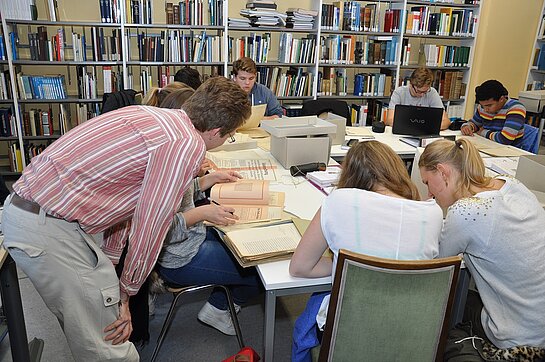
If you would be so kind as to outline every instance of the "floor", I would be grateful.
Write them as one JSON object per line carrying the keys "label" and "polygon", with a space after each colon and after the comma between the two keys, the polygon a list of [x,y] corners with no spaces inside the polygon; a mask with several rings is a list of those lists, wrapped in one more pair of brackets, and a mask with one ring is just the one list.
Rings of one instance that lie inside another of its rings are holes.
{"label": "floor", "polygon": [[[206,292],[186,297],[181,302],[174,321],[158,356],[158,361],[220,361],[236,353],[239,350],[236,337],[227,336],[199,322],[196,317],[207,297]],[[52,313],[51,314],[27,277],[19,273],[22,298],[29,342],[34,337],[43,339],[45,343],[41,361],[50,362],[73,362],[66,340],[58,323]],[[304,308],[308,295],[280,297],[277,306],[277,321],[276,328],[275,361],[290,361],[291,335],[294,321]],[[243,308],[239,315],[239,319],[245,343],[262,355],[263,335],[264,295]],[[158,297],[155,316],[150,321],[151,342],[143,348],[139,348],[141,361],[149,361],[158,335],[172,299],[170,293]],[[12,361],[9,343],[9,335],[0,344],[0,362]]]}

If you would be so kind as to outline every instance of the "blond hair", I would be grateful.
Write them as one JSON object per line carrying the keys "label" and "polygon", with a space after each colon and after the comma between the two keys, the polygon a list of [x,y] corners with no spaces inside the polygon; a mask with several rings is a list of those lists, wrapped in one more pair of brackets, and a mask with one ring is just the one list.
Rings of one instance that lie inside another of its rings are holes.
{"label": "blond hair", "polygon": [[165,97],[159,106],[160,108],[181,109],[183,105],[194,93],[194,89],[189,86],[184,87],[184,88],[173,91]]}
{"label": "blond hair", "polygon": [[202,132],[214,129],[219,128],[222,136],[235,131],[239,127],[251,116],[251,105],[247,95],[238,84],[224,77],[213,77],[204,82],[183,105],[182,108],[187,114],[192,121],[196,129]]}
{"label": "blond hair", "polygon": [[375,191],[379,187],[384,187],[398,195],[411,200],[420,200],[419,194],[416,187],[412,182],[402,160],[389,146],[377,141],[368,141],[358,143],[350,148],[343,162],[343,168],[338,185],[339,188],[357,188],[369,191]]}
{"label": "blond hair", "polygon": [[423,67],[422,67],[413,71],[410,78],[410,83],[414,86],[418,88],[420,88],[426,86],[431,86],[432,82],[433,82],[434,76],[430,69]]}
{"label": "blond hair", "polygon": [[429,171],[436,170],[438,164],[448,164],[460,173],[460,179],[457,181],[458,193],[463,194],[470,193],[474,196],[473,187],[480,188],[488,188],[491,181],[490,177],[485,176],[485,167],[481,157],[476,147],[469,141],[469,140],[461,138],[455,141],[443,140],[439,140],[432,143],[427,146],[419,159],[418,166]]}
{"label": "blond hair", "polygon": [[180,82],[175,81],[166,85],[166,86],[161,88],[153,87],[146,95],[143,101],[143,105],[154,106],[159,107],[162,102],[166,97],[168,95],[172,92],[176,90],[183,89],[189,87],[185,84]]}

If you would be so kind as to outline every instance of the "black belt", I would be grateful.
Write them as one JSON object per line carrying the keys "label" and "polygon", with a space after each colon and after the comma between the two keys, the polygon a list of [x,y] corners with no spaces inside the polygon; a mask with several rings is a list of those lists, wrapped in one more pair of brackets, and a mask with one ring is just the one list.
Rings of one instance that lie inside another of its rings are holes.
{"label": "black belt", "polygon": [[[13,192],[11,200],[11,204],[22,210],[39,215],[41,207],[36,202],[27,200],[21,197],[17,194]],[[56,218],[56,217],[46,214],[47,218],[48,217]]]}

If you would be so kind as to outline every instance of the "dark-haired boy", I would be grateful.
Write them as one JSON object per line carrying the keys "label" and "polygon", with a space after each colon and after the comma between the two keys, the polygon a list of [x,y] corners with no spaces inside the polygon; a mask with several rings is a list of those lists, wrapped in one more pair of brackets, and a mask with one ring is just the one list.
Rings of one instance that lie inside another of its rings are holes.
{"label": "dark-haired boy", "polygon": [[519,101],[509,98],[507,89],[498,80],[488,80],[475,88],[476,98],[478,105],[477,109],[472,119],[462,125],[461,132],[465,135],[472,135],[475,133],[499,143],[520,147],[524,136],[524,128],[526,113],[526,109]]}

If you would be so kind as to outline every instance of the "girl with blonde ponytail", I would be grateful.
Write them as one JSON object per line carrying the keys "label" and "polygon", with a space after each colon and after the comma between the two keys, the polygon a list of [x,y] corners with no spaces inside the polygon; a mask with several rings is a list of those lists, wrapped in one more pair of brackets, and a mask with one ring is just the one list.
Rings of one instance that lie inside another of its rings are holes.
{"label": "girl with blonde ponytail", "polygon": [[545,348],[545,270],[545,234],[543,230],[545,223],[545,211],[533,193],[517,180],[508,176],[486,177],[483,162],[475,146],[465,138],[454,142],[445,140],[436,141],[427,146],[419,161],[422,180],[428,187],[429,195],[434,198],[441,207],[448,209],[439,240],[439,257],[445,257],[463,253],[464,262],[474,279],[479,292],[469,292],[463,321],[471,321],[476,334],[500,348],[509,348],[521,345],[526,345]]}

